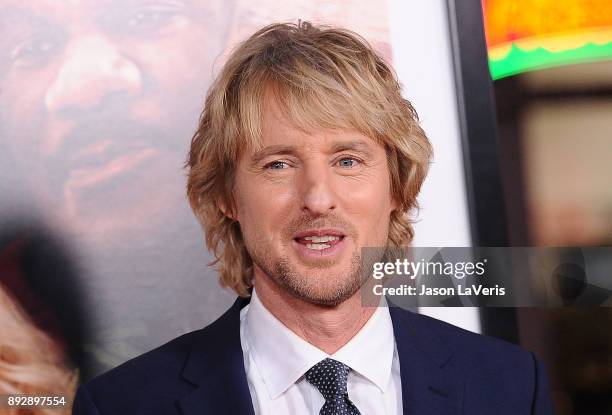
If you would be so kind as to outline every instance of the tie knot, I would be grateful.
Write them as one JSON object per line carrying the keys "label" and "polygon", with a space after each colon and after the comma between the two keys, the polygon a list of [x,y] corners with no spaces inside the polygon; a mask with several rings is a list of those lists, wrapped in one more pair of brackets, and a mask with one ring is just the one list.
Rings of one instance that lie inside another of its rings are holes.
{"label": "tie knot", "polygon": [[347,394],[347,380],[350,367],[334,359],[326,358],[307,371],[305,376],[306,380],[317,388],[326,400],[330,398]]}

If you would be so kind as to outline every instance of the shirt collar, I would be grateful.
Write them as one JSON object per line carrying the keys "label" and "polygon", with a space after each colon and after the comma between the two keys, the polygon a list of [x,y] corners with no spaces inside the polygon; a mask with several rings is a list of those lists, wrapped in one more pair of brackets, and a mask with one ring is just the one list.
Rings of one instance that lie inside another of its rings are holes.
{"label": "shirt collar", "polygon": [[395,342],[392,321],[383,296],[383,301],[359,332],[347,343],[330,357],[349,366],[353,370],[373,383],[384,393],[390,383],[392,366],[395,348]]}
{"label": "shirt collar", "polygon": [[327,354],[301,338],[288,328],[263,306],[254,289],[245,320],[246,337],[251,355],[267,389],[271,399],[275,399],[283,393],[305,373],[311,367],[328,356]]}
{"label": "shirt collar", "polygon": [[387,306],[380,306],[356,335],[332,356],[317,348],[300,337],[288,328],[263,306],[254,289],[245,318],[245,331],[250,353],[267,389],[271,399],[275,399],[283,393],[314,365],[324,359],[330,357],[350,366],[353,370],[373,383],[384,392],[390,381],[394,349],[393,327]]}

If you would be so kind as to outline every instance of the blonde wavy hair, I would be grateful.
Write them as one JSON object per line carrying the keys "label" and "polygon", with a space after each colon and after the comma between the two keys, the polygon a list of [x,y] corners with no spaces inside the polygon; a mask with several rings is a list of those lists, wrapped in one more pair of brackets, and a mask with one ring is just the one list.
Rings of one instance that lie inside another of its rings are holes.
{"label": "blonde wavy hair", "polygon": [[234,49],[208,92],[197,130],[193,136],[186,166],[188,170],[187,193],[190,204],[205,233],[206,245],[216,258],[210,265],[219,264],[220,285],[233,289],[239,296],[248,296],[248,290],[252,285],[252,261],[246,249],[238,222],[225,214],[234,211],[233,184],[237,162],[243,151],[260,149],[263,113],[266,99],[273,99],[295,127],[305,132],[321,129],[354,129],[383,145],[386,151],[391,180],[391,191],[400,206],[391,213],[388,247],[399,247],[407,244],[414,238],[409,212],[418,207],[416,199],[427,172],[432,154],[431,145],[419,123],[417,114],[410,102],[402,97],[400,85],[394,72],[363,38],[348,30],[325,26],[313,26],[310,22],[268,24]]}
{"label": "blonde wavy hair", "polygon": [[12,395],[65,396],[67,405],[59,407],[36,407],[32,408],[2,407],[0,413],[7,415],[34,414],[47,415],[70,414],[78,375],[66,368],[63,354],[53,340],[31,322],[0,284],[0,353],[0,395]]}

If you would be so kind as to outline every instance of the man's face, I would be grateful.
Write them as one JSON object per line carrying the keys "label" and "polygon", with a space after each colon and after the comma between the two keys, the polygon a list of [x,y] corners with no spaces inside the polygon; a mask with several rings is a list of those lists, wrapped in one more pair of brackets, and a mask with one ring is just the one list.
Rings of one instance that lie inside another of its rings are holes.
{"label": "man's face", "polygon": [[360,266],[362,246],[381,247],[386,246],[391,211],[397,207],[391,196],[389,172],[384,148],[366,136],[351,130],[327,130],[306,134],[295,128],[283,117],[274,103],[270,102],[265,111],[261,151],[245,151],[238,162],[234,190],[235,207],[232,215],[240,224],[247,249],[253,260],[256,286],[258,278],[269,278],[296,297],[317,304],[336,305],[351,297],[363,283]]}
{"label": "man's face", "polygon": [[48,213],[92,233],[103,230],[107,235],[117,231],[149,229],[163,222],[182,199],[184,177],[181,167],[212,72],[212,62],[224,48],[230,16],[226,1],[155,0],[4,0],[0,9],[0,140],[18,162],[18,173],[34,191],[35,197]]}

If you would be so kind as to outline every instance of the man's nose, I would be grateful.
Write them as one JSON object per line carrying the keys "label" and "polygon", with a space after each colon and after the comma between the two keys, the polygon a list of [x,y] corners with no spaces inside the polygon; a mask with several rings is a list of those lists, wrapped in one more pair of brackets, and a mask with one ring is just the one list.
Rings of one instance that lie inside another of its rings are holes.
{"label": "man's nose", "polygon": [[68,44],[56,76],[46,93],[45,100],[47,108],[50,112],[69,112],[73,110],[94,110],[102,108],[111,96],[135,95],[140,92],[142,85],[142,76],[137,66],[130,60],[123,56],[114,44],[107,37],[100,35],[91,35],[77,38]]}
{"label": "man's nose", "polygon": [[298,185],[300,189],[302,202],[302,210],[307,211],[314,216],[319,216],[328,214],[332,212],[336,209],[337,199],[335,183],[333,183],[333,174],[329,171],[329,167],[321,166],[305,166],[301,172]]}

